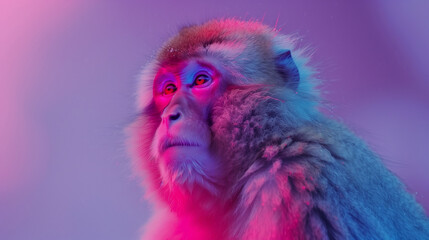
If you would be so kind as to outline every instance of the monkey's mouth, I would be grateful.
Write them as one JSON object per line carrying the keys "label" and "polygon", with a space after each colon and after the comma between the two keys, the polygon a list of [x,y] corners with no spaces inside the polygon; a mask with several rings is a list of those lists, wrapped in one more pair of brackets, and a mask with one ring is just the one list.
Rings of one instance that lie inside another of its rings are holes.
{"label": "monkey's mouth", "polygon": [[197,147],[201,146],[199,144],[185,139],[180,138],[176,138],[170,139],[172,138],[166,138],[162,143],[160,146],[160,151],[161,153],[165,151],[169,148],[174,147]]}

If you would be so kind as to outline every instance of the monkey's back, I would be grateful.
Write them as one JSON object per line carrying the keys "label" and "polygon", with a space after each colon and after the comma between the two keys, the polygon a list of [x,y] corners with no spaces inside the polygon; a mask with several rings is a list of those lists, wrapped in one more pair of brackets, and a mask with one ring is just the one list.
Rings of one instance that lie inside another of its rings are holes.
{"label": "monkey's back", "polygon": [[[414,198],[406,190],[404,185],[383,165],[381,161],[365,144],[342,125],[329,119],[324,119],[315,122],[309,126],[304,126],[298,130],[297,141],[313,144],[317,144],[316,151],[309,149],[306,153],[323,165],[316,181],[317,190],[312,195],[314,200],[319,197],[322,203],[326,202],[330,207],[326,215],[332,215],[328,212],[332,210],[340,221],[343,234],[349,238],[356,239],[429,239],[429,224],[421,206],[417,204]],[[323,136],[321,139],[316,136]]]}
{"label": "monkey's back", "polygon": [[[317,111],[309,113],[301,113],[294,110],[294,102],[286,97],[278,98],[278,92],[261,88],[237,88],[229,91],[214,107],[215,118],[212,128],[215,139],[220,143],[225,142],[223,147],[228,156],[229,162],[225,163],[231,170],[229,181],[233,183],[232,192],[238,192],[237,207],[233,217],[237,219],[231,230],[232,235],[240,239],[264,239],[262,233],[275,239],[429,239],[429,224],[422,208],[406,190],[403,184],[384,166],[379,158],[357,137],[341,124],[325,117]],[[275,225],[273,230],[249,231],[244,229],[261,228],[262,224]],[[235,175],[231,172],[240,169],[242,173]]]}

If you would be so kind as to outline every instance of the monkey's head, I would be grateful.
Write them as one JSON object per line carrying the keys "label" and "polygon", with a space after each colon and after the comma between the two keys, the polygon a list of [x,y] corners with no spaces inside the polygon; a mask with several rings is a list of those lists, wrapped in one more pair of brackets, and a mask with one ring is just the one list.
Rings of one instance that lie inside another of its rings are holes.
{"label": "monkey's head", "polygon": [[[244,115],[255,115],[255,108],[260,108],[267,104],[275,104],[270,108],[272,116],[286,108],[300,116],[305,116],[306,109],[312,108],[315,102],[311,90],[311,85],[306,78],[312,73],[304,68],[305,58],[299,57],[301,52],[295,51],[293,40],[258,22],[245,22],[232,19],[211,21],[201,25],[186,27],[164,45],[154,60],[143,71],[138,92],[138,111],[141,113],[129,129],[131,136],[131,148],[137,169],[145,173],[147,186],[177,209],[189,200],[199,199],[191,202],[203,202],[217,196],[229,188],[250,165],[253,159],[233,158],[235,146],[238,153],[250,145],[238,149],[237,141],[244,136],[235,136],[224,131],[232,125],[236,127],[251,120]],[[243,112],[239,105],[242,99],[251,99],[254,104],[242,104],[249,109]],[[294,123],[293,116],[289,124]],[[284,104],[292,101],[295,104]],[[230,111],[236,107],[237,111]],[[241,139],[245,142],[251,140]]]}

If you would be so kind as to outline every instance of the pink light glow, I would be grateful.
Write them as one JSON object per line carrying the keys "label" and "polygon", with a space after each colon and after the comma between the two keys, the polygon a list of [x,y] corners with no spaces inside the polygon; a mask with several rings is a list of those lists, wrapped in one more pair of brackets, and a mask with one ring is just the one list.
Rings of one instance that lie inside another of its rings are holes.
{"label": "pink light glow", "polygon": [[[142,66],[167,38],[183,25],[203,22],[210,18],[235,17],[246,19],[264,19],[264,23],[281,28],[283,33],[296,33],[300,36],[299,43],[315,50],[313,57],[321,72],[328,100],[335,108],[334,114],[340,117],[366,140],[383,158],[389,168],[399,176],[427,211],[429,207],[428,169],[429,101],[427,55],[427,4],[414,2],[401,4],[379,1],[328,1],[287,2],[278,0],[260,1],[153,1],[129,1],[125,2],[84,0],[65,1],[47,0],[2,0],[0,4],[0,239],[16,240],[27,239],[138,239],[136,230],[146,222],[151,208],[140,198],[143,194],[135,182],[129,178],[128,158],[121,152],[123,136],[117,133],[135,117],[132,109],[136,78]],[[167,233],[174,230],[166,225],[159,226]],[[266,154],[267,159],[272,153],[270,149]],[[231,46],[232,53],[239,46]]]}

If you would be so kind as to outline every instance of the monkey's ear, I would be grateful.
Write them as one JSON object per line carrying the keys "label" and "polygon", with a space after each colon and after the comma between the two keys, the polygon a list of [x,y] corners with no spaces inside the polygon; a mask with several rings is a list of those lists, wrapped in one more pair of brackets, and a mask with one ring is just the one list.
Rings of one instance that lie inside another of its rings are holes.
{"label": "monkey's ear", "polygon": [[292,58],[290,50],[284,50],[277,55],[275,61],[276,59],[276,64],[277,70],[283,78],[288,87],[294,90],[296,90],[299,84],[300,77],[299,75],[299,71],[296,64],[295,63]]}

